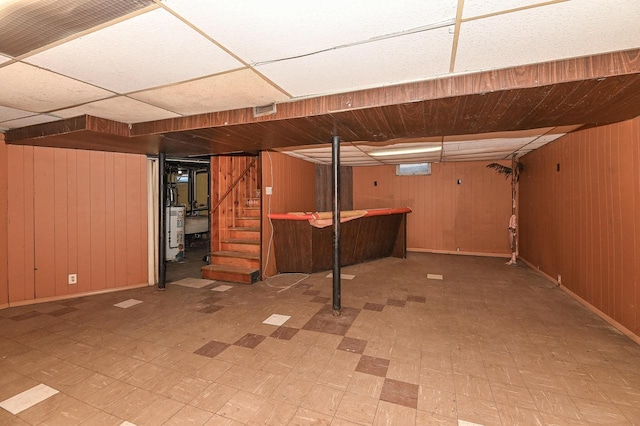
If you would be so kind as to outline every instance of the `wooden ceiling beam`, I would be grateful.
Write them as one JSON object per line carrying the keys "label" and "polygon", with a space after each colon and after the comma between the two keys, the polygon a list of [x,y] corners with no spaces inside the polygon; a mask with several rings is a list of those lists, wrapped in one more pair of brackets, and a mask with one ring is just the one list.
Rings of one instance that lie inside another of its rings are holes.
{"label": "wooden ceiling beam", "polygon": [[640,49],[625,51],[523,66],[448,77],[418,82],[323,96],[278,104],[276,114],[254,118],[252,108],[202,114],[134,124],[132,126],[131,135],[153,134],[272,121],[329,114],[344,111],[370,108],[482,93],[537,87],[577,81],[640,73]]}

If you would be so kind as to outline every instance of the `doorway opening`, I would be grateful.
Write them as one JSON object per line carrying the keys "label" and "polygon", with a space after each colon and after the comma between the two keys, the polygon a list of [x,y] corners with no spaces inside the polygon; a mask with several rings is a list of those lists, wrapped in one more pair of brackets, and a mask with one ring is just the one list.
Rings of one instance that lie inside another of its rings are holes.
{"label": "doorway opening", "polygon": [[167,158],[165,167],[166,215],[165,241],[166,249],[166,282],[170,283],[187,278],[201,278],[201,267],[208,264],[208,260],[210,241],[210,205],[209,201],[210,187],[210,159],[202,159]]}

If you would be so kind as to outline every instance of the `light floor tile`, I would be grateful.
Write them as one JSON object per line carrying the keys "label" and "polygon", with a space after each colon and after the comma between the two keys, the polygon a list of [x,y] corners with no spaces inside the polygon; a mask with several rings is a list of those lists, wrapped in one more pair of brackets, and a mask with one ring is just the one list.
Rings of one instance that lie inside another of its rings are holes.
{"label": "light floor tile", "polygon": [[265,324],[279,326],[281,326],[291,318],[291,316],[277,314],[273,314],[261,323]]}
{"label": "light floor tile", "polygon": [[[349,274],[344,274],[340,273],[341,279],[351,280],[355,278],[355,275]],[[331,272],[325,277],[328,278],[333,278],[333,273]]]}
{"label": "light floor tile", "polygon": [[470,422],[469,421],[461,420],[459,418],[458,422],[458,426],[483,426],[482,424]]}
{"label": "light floor tile", "polygon": [[134,299],[129,299],[122,302],[113,305],[113,306],[126,309],[136,305],[139,304],[143,303],[142,301]]}
{"label": "light floor tile", "polygon": [[193,278],[185,278],[180,280],[169,283],[172,285],[178,285],[191,288],[202,288],[215,282],[216,281],[203,279]]}
{"label": "light floor tile", "polygon": [[234,287],[233,286],[227,285],[220,285],[213,288],[212,291],[220,292],[224,292],[229,290]]}
{"label": "light floor tile", "polygon": [[52,388],[44,384],[40,384],[16,395],[1,402],[0,403],[0,407],[15,415],[37,404],[58,393],[58,390]]}

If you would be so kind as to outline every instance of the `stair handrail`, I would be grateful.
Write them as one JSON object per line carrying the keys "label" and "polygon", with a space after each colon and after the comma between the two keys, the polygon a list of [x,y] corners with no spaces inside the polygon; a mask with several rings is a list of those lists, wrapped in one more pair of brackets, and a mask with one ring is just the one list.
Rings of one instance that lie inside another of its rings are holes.
{"label": "stair handrail", "polygon": [[216,205],[211,209],[210,214],[212,214],[222,203],[226,198],[238,184],[241,180],[249,171],[255,163],[258,157],[253,157],[250,163],[245,169],[235,180],[232,184],[218,201]]}

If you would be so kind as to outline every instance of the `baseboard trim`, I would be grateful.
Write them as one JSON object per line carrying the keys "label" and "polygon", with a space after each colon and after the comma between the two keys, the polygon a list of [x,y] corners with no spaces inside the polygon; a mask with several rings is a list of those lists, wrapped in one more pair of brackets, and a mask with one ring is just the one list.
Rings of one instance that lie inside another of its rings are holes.
{"label": "baseboard trim", "polygon": [[23,306],[72,299],[82,297],[90,296],[121,291],[150,286],[148,283],[142,283],[140,284],[132,285],[130,286],[118,287],[100,290],[90,292],[78,293],[34,299],[12,302],[6,305],[0,305],[0,309]]}
{"label": "baseboard trim", "polygon": [[440,254],[448,254],[457,255],[474,256],[491,257],[506,258],[510,258],[512,253],[497,253],[479,252],[459,251],[437,250],[432,249],[412,248],[407,248],[407,252],[429,253]]}
{"label": "baseboard trim", "polygon": [[532,269],[552,282],[566,293],[612,326],[635,342],[636,344],[640,345],[640,337],[624,326],[612,318],[571,290],[563,285],[559,284],[557,280],[547,274],[529,262],[524,259],[519,258]]}

